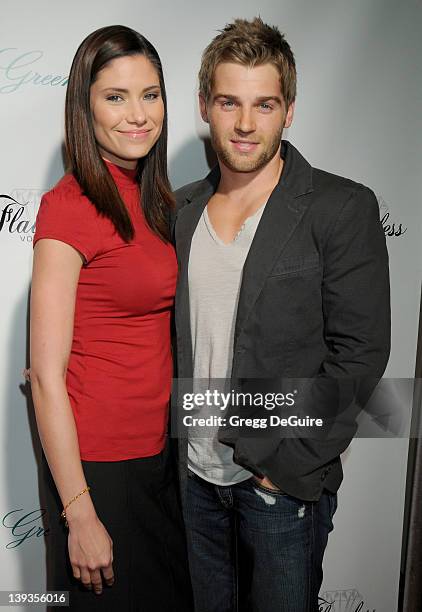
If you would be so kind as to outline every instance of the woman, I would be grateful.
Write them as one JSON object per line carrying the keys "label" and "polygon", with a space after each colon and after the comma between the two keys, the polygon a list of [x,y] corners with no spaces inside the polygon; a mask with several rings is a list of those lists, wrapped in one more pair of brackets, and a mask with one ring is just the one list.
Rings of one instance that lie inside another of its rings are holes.
{"label": "woman", "polygon": [[37,218],[31,300],[31,382],[38,427],[48,465],[46,494],[51,528],[51,589],[69,590],[71,610],[172,611],[190,609],[189,585],[182,522],[177,502],[175,479],[165,441],[171,380],[170,318],[176,284],[176,258],[168,239],[168,213],[173,204],[166,168],[167,123],[166,100],[161,62],[155,49],[143,36],[124,26],[109,26],[91,33],[80,46],[72,64],[66,99],[66,146],[72,170],[43,198]]}

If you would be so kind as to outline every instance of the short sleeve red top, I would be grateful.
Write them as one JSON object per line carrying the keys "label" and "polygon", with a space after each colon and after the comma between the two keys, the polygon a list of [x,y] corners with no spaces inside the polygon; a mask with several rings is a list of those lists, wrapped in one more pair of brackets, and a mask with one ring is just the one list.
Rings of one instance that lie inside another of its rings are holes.
{"label": "short sleeve red top", "polygon": [[43,238],[60,240],[76,248],[86,259],[80,273],[76,298],[73,340],[67,373],[67,388],[77,427],[81,458],[90,461],[114,461],[155,455],[161,451],[165,441],[172,373],[172,360],[170,344],[170,320],[175,291],[177,266],[173,247],[159,239],[149,228],[142,213],[139,190],[132,171],[107,163],[132,220],[135,231],[134,239],[126,244],[116,232],[112,223],[98,214],[94,206],[83,194],[73,175],[67,175],[43,197],[37,217],[34,243]]}

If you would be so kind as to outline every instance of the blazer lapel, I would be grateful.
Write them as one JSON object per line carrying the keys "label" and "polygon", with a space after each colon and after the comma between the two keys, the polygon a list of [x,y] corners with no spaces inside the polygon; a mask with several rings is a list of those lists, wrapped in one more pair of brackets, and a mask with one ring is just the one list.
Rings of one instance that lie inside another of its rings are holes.
{"label": "blazer lapel", "polygon": [[182,378],[193,378],[193,365],[190,318],[188,274],[188,267],[192,238],[206,204],[217,188],[219,177],[219,172],[213,169],[205,179],[195,186],[194,191],[185,198],[185,206],[178,212],[175,228],[176,249],[179,267],[179,277],[177,287],[175,303],[176,324],[178,335],[178,376]]}
{"label": "blazer lapel", "polygon": [[285,163],[280,181],[272,193],[267,203],[254,237],[244,266],[239,298],[234,338],[235,345],[274,265],[302,218],[306,210],[306,198],[299,197],[312,192],[312,168],[294,147],[284,140],[282,146],[282,153]]}
{"label": "blazer lapel", "polygon": [[283,192],[282,188],[279,184],[268,201],[258,226],[244,266],[242,281],[239,297],[237,316],[235,330],[235,344],[254,305],[275,263],[304,214],[304,210],[298,210],[294,208],[294,199],[288,194]]}
{"label": "blazer lapel", "polygon": [[175,230],[177,254],[182,273],[187,270],[191,243],[193,235],[202,213],[209,199],[216,189],[219,181],[220,175],[218,166],[209,173],[205,179],[195,184],[191,192],[186,193],[184,204],[177,215]]}

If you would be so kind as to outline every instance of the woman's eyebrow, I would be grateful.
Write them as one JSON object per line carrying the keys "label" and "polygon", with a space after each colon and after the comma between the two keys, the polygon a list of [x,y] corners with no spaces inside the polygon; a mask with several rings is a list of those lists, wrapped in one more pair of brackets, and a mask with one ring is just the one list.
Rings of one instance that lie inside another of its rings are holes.
{"label": "woman's eyebrow", "polygon": [[[113,92],[124,93],[126,94],[129,93],[129,90],[124,88],[116,87],[107,87],[102,90],[102,92],[113,91]],[[160,89],[160,85],[156,84],[154,85],[150,85],[146,87],[142,90],[144,92],[155,89]]]}

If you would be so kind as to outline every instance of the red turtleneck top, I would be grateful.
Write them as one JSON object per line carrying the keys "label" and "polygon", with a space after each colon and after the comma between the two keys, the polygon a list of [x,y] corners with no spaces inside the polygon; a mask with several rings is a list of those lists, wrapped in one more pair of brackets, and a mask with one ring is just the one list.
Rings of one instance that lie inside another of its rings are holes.
{"label": "red turtleneck top", "polygon": [[73,341],[67,371],[67,388],[77,427],[81,458],[90,461],[114,461],[155,455],[161,451],[165,441],[172,373],[172,361],[170,343],[170,319],[176,284],[177,265],[173,247],[159,239],[149,228],[142,213],[139,190],[135,178],[135,171],[127,170],[107,162],[107,166],[126,205],[135,229],[134,239],[127,244],[122,240],[109,220],[98,215],[94,206],[83,194],[73,175],[65,175],[52,190],[43,196],[37,217],[34,244],[45,237],[68,243],[83,255],[85,262],[80,273],[76,299]]}

